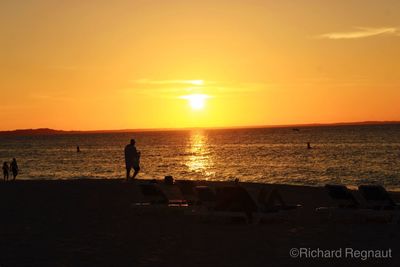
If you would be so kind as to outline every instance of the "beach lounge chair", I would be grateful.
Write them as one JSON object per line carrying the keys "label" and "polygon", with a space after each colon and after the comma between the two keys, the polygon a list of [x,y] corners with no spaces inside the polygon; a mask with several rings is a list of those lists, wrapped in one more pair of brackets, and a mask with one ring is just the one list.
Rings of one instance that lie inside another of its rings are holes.
{"label": "beach lounge chair", "polygon": [[351,191],[344,185],[334,185],[326,184],[325,188],[329,196],[334,203],[334,206],[316,208],[316,213],[322,216],[325,216],[324,220],[332,221],[353,222],[361,219],[355,211],[360,209],[360,204]]}
{"label": "beach lounge chair", "polygon": [[295,210],[302,207],[302,205],[300,204],[288,204],[285,202],[278,189],[274,187],[267,189],[266,187],[262,187],[258,193],[257,197],[255,199],[257,203],[258,207],[258,210],[262,212],[269,212],[286,211]]}
{"label": "beach lounge chair", "polygon": [[208,186],[196,186],[195,189],[196,195],[198,199],[197,204],[198,205],[200,205],[206,208],[207,209],[214,209],[216,204],[216,193]]}
{"label": "beach lounge chair", "polygon": [[325,189],[329,192],[328,193],[332,200],[334,200],[337,206],[337,208],[350,209],[356,209],[360,207],[360,204],[349,189],[346,186],[342,185],[325,185]]}
{"label": "beach lounge chair", "polygon": [[148,184],[143,184],[139,185],[141,189],[142,194],[144,198],[142,205],[153,205],[158,204],[167,205],[171,207],[176,206],[187,206],[187,202],[181,194],[179,189],[174,185],[160,185],[156,183],[150,183]]}
{"label": "beach lounge chair", "polygon": [[153,184],[149,184],[145,183],[147,184],[140,184],[139,186],[142,196],[142,201],[137,203],[139,206],[139,204],[143,205],[164,204],[168,204],[168,199],[159,187],[158,187]]}
{"label": "beach lounge chair", "polygon": [[216,198],[215,211],[240,212],[245,212],[249,217],[251,213],[259,211],[258,210],[257,204],[250,195],[247,190],[240,186],[226,186],[217,188],[216,193]]}
{"label": "beach lounge chair", "polygon": [[365,199],[367,208],[377,210],[395,210],[400,209],[400,205],[393,200],[390,195],[383,186],[377,185],[359,185],[358,189],[362,197]]}
{"label": "beach lounge chair", "polygon": [[207,186],[196,186],[195,190],[199,200],[190,213],[204,221],[252,222],[252,212],[256,211],[256,207],[251,198],[242,188],[235,186],[230,186],[218,187],[214,190]]}
{"label": "beach lounge chair", "polygon": [[379,216],[379,218],[384,218],[383,222],[384,221],[392,223],[400,223],[400,205],[393,200],[390,195],[383,186],[377,185],[362,185],[358,187],[360,194],[364,199],[366,203],[365,205],[367,209],[375,212],[370,212],[371,216],[375,216],[375,217]]}
{"label": "beach lounge chair", "polygon": [[195,182],[190,180],[179,180],[175,182],[177,186],[180,190],[183,196],[186,200],[189,205],[193,205],[197,203],[199,200],[198,196],[197,196],[195,188],[196,186]]}

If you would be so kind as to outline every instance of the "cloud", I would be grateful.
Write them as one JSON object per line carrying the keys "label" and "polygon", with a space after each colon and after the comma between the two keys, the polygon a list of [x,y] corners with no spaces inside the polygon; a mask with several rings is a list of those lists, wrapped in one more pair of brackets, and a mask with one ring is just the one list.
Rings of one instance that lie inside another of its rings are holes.
{"label": "cloud", "polygon": [[[204,84],[204,81],[202,80],[156,80],[142,79],[138,79],[140,80],[136,80],[133,82],[139,84],[158,85],[197,85],[199,86]],[[207,82],[208,84],[213,82]]]}
{"label": "cloud", "polygon": [[179,80],[175,79],[171,80],[162,80],[141,79],[132,81],[132,86],[120,90],[126,93],[142,94],[151,96],[175,98],[180,95],[195,94],[202,94],[224,96],[230,95],[245,94],[251,93],[263,90],[266,88],[271,87],[271,84],[259,83],[228,82],[219,81],[197,80]]}
{"label": "cloud", "polygon": [[370,28],[368,27],[356,27],[354,28],[358,30],[347,32],[337,32],[327,33],[317,36],[318,38],[327,39],[339,40],[340,39],[356,39],[369,37],[381,35],[389,35],[400,36],[400,32],[397,28],[393,27]]}

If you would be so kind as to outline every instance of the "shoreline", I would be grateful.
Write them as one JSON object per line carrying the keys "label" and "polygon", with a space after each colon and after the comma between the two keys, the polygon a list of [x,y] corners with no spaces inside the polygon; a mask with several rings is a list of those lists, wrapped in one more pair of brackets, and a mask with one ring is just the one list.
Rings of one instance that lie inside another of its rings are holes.
{"label": "shoreline", "polygon": [[[65,182],[67,183],[74,182],[78,183],[91,182],[98,182],[103,183],[107,181],[111,183],[125,183],[127,179],[123,178],[103,178],[99,177],[57,178],[33,178],[21,177],[23,178],[18,178],[13,182],[11,178],[8,182],[0,178],[0,184],[4,183],[23,182],[43,183],[48,182],[57,182],[61,183]],[[320,184],[310,185],[311,184],[270,183],[257,182],[247,181],[239,181],[239,183],[244,185],[271,186],[285,187],[312,188],[318,188],[323,189],[324,185]],[[192,181],[196,183],[205,184],[231,184],[235,182],[232,180],[229,181],[225,180],[213,180],[191,179],[177,179],[174,177],[175,180],[179,181],[184,180],[188,180]],[[135,181],[144,182],[156,181],[159,183],[163,183],[163,178],[136,178]],[[396,197],[398,194],[400,199],[400,188],[388,188],[387,189],[384,184],[376,183],[371,184],[384,186],[388,192],[393,193]],[[341,183],[348,188],[353,191],[357,191],[358,186],[363,185],[371,185],[367,183],[361,183],[357,185],[350,185],[345,183]],[[330,184],[337,184],[335,183],[327,183]]]}

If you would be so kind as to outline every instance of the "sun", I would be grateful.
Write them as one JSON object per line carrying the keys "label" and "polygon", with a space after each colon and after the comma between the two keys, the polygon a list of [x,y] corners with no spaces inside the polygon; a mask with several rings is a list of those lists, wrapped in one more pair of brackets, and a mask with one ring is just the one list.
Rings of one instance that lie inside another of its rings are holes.
{"label": "sun", "polygon": [[210,97],[209,96],[204,94],[193,94],[189,95],[183,96],[180,98],[187,99],[190,106],[193,110],[200,110],[204,109],[206,99]]}

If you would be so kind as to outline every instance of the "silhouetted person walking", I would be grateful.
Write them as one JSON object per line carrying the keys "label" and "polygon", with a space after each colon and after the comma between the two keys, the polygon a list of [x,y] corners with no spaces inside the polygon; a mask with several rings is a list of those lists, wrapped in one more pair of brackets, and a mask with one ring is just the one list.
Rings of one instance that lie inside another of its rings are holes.
{"label": "silhouetted person walking", "polygon": [[19,170],[16,159],[14,157],[13,159],[10,166],[13,177],[13,180],[15,180],[18,174]]}
{"label": "silhouetted person walking", "polygon": [[129,180],[130,178],[130,172],[132,168],[134,171],[132,178],[133,179],[136,177],[140,170],[139,164],[140,158],[140,153],[136,148],[135,143],[136,143],[134,139],[131,139],[130,144],[128,144],[125,148],[125,153],[126,173],[126,179]]}
{"label": "silhouetted person walking", "polygon": [[7,162],[4,162],[2,167],[3,173],[4,181],[8,181],[9,177],[9,166]]}

